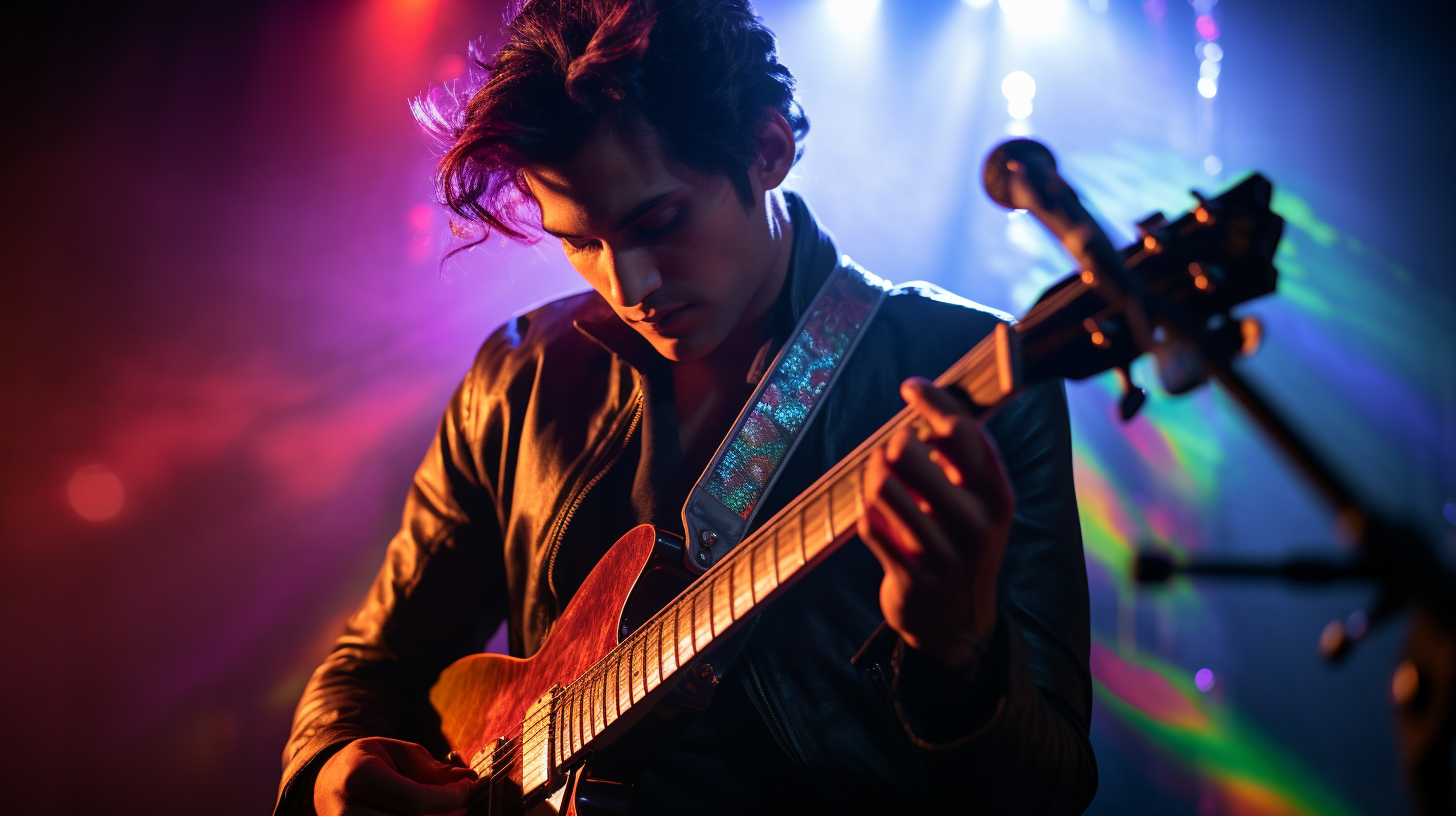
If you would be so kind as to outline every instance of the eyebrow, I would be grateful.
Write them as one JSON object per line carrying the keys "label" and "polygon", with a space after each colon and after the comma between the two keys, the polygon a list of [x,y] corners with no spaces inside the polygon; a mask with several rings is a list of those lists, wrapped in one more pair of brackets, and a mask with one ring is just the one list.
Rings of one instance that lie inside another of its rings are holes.
{"label": "eyebrow", "polygon": [[[681,189],[665,192],[640,203],[636,206],[616,224],[612,227],[611,231],[620,231],[653,209],[680,193]],[[543,230],[552,235],[559,238],[578,238],[583,237],[573,234],[554,230],[543,225]]]}

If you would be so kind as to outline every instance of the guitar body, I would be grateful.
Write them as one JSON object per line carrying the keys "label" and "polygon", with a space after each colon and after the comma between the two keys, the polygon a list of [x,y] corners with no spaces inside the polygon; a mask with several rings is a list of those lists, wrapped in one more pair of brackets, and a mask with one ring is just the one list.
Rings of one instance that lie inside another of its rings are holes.
{"label": "guitar body", "polygon": [[[484,778],[500,773],[502,755],[492,756],[502,739],[519,732],[533,706],[584,674],[632,632],[690,584],[694,576],[683,569],[681,540],[645,524],[628,532],[609,549],[572,598],[536,655],[524,659],[492,654],[473,655],[459,660],[442,672],[429,696],[441,719],[441,731],[452,749]],[[594,766],[603,766],[621,776],[631,776],[633,769],[604,757],[566,778],[555,778],[549,787],[567,792],[558,805],[544,802],[539,794],[514,805],[506,805],[521,794],[521,770],[508,768],[497,785],[482,785],[472,800],[471,813],[609,813],[626,804],[631,781],[593,773]],[[704,708],[711,694],[711,683],[687,684],[693,688],[676,693],[673,709],[658,714],[675,720],[679,709]],[[647,714],[647,705],[636,716],[620,718],[599,742],[606,743]],[[664,697],[672,690],[664,684],[654,695]]]}

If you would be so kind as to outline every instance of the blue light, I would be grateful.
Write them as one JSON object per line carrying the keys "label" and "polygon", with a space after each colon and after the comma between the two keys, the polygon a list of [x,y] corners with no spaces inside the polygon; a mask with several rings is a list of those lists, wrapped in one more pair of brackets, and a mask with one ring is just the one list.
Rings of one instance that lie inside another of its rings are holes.
{"label": "blue light", "polygon": [[1198,80],[1197,87],[1199,94],[1206,98],[1213,98],[1217,92],[1217,84],[1216,80],[1205,76]]}
{"label": "blue light", "polygon": [[1219,174],[1223,168],[1223,164],[1220,158],[1216,155],[1209,155],[1204,159],[1203,164],[1204,170],[1208,175],[1215,176]]}

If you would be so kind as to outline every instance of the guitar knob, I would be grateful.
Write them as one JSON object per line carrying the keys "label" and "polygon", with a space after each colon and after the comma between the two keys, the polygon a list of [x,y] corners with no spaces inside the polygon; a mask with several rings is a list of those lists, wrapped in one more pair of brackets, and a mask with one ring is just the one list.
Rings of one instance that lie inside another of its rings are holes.
{"label": "guitar knob", "polygon": [[1146,401],[1146,391],[1134,383],[1128,369],[1123,366],[1117,366],[1115,370],[1121,383],[1123,391],[1119,406],[1120,417],[1125,422],[1130,421],[1137,413]]}

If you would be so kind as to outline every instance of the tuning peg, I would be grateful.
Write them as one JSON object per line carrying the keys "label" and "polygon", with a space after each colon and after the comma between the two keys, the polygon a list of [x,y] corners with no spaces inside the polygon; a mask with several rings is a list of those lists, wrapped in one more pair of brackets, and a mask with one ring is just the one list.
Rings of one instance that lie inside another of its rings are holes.
{"label": "tuning peg", "polygon": [[1118,375],[1123,391],[1119,406],[1121,419],[1125,422],[1130,421],[1137,413],[1146,401],[1146,391],[1134,383],[1126,366],[1119,366],[1114,369]]}

